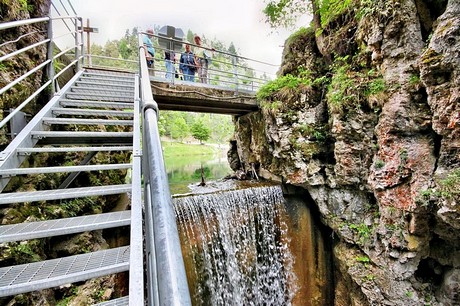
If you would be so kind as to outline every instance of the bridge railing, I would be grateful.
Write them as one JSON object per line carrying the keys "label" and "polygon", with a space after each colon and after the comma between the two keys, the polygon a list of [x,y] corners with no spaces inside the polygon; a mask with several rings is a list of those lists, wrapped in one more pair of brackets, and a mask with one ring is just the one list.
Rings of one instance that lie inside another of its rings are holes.
{"label": "bridge railing", "polygon": [[[45,47],[47,51],[46,56],[41,61],[34,63],[30,60],[25,60],[26,71],[7,83],[7,78],[1,78],[6,82],[1,82],[0,95],[2,103],[2,114],[9,113],[7,116],[2,116],[0,123],[0,127],[2,135],[10,135],[12,139],[22,128],[25,124],[25,120],[17,119],[25,116],[22,110],[29,108],[31,102],[36,100],[41,93],[47,91],[51,95],[55,93],[58,86],[57,80],[72,67],[78,71],[81,66],[83,58],[82,51],[82,32],[79,28],[82,24],[82,19],[76,16],[67,16],[45,17],[0,23],[0,36],[7,37],[3,35],[8,29],[11,34],[14,28],[19,33],[24,26],[33,26],[37,28],[8,41],[1,41],[0,48],[0,66],[6,70],[17,62],[21,54],[33,52],[37,52]],[[26,85],[25,80],[31,77],[38,77],[43,71],[46,73],[47,81],[37,89],[29,94],[22,101],[11,103],[18,100],[15,98],[23,93],[23,88],[30,90],[30,85]],[[67,38],[69,35],[74,43],[69,47],[61,51],[54,48],[57,41]],[[36,35],[36,37],[44,37],[40,40],[19,49],[15,46],[20,46],[25,44],[20,41],[31,35]],[[67,29],[65,32],[58,35],[53,34],[57,23],[64,23]],[[62,56],[71,54],[72,58],[66,66],[60,60]]]}
{"label": "bridge railing", "polygon": [[[155,79],[175,83],[187,84],[197,86],[215,86],[221,88],[254,92],[269,80],[276,78],[274,70],[279,66],[252,59],[235,54],[203,46],[199,46],[193,43],[144,32],[141,32],[142,35],[150,35],[152,41],[160,39],[168,42],[168,46],[181,45],[180,52],[176,51],[171,47],[167,48],[155,43],[155,52],[154,63],[149,70],[150,75]],[[190,45],[193,53],[201,53],[206,52],[210,57],[208,61],[208,72],[205,80],[201,79],[196,71],[192,78],[192,81],[185,81],[186,78],[180,70],[180,58],[185,49],[186,44]],[[166,53],[173,54],[173,62],[174,72],[167,71],[166,64]]]}

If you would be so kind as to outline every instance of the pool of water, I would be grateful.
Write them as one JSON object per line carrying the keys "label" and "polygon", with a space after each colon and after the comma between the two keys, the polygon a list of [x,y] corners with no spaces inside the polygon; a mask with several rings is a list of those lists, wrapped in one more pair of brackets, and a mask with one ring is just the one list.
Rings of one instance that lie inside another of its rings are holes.
{"label": "pool of water", "polygon": [[193,188],[197,186],[201,181],[202,171],[206,183],[224,178],[226,176],[232,173],[232,172],[224,152],[220,154],[184,156],[177,156],[165,157],[165,164],[168,177],[171,194],[182,194],[191,192]]}

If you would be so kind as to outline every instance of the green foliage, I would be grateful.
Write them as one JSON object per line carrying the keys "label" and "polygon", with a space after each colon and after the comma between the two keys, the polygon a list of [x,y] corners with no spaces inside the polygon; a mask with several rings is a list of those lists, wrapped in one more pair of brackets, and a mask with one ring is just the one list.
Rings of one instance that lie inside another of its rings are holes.
{"label": "green foliage", "polygon": [[431,188],[424,190],[420,191],[420,196],[418,200],[423,205],[428,205],[429,201],[432,196],[438,197],[442,197],[450,200],[454,200],[460,198],[460,169],[455,169],[448,174],[444,179],[435,179],[438,186],[435,190]]}
{"label": "green foliage", "polygon": [[308,28],[302,27],[300,28],[292,34],[290,35],[286,41],[288,45],[298,40],[299,38],[307,36],[307,35],[313,31],[313,29],[312,28]]}
{"label": "green foliage", "polygon": [[363,223],[360,224],[351,224],[349,225],[350,229],[351,229],[358,234],[359,238],[359,242],[363,244],[370,238],[372,228]]}
{"label": "green foliage", "polygon": [[288,74],[271,81],[270,81],[260,88],[257,93],[257,98],[259,101],[266,100],[274,93],[279,91],[284,88],[293,89],[297,89],[301,85],[310,86],[312,81],[301,74],[299,77],[293,76],[292,74]]}
{"label": "green foliage", "polygon": [[279,27],[283,27],[287,28],[292,27],[295,23],[296,19],[304,14],[309,11],[309,0],[269,0],[265,7],[263,11],[266,17],[266,22],[273,28]]}
{"label": "green foliage", "polygon": [[450,199],[451,198],[456,197],[460,195],[460,169],[456,169],[454,170],[448,174],[446,178],[438,181],[440,192],[442,196]]}
{"label": "green foliage", "polygon": [[370,260],[368,256],[358,256],[354,259],[358,262],[362,263],[366,263],[366,264],[370,263]]}
{"label": "green foliage", "polygon": [[334,21],[337,17],[345,12],[350,8],[353,3],[353,0],[314,0],[317,4],[318,10],[319,16],[320,14],[321,24],[322,28],[325,28],[330,22]]}
{"label": "green foliage", "polygon": [[328,87],[327,97],[329,110],[333,113],[344,113],[348,110],[359,109],[362,105],[370,96],[384,93],[386,89],[386,85],[382,76],[375,73],[372,69],[366,72],[364,71],[356,71],[355,66],[360,66],[360,64],[356,62],[356,58],[351,59],[348,55],[344,57],[337,57],[331,67],[332,78]]}
{"label": "green foliage", "polygon": [[411,76],[409,78],[409,84],[414,86],[419,84],[420,82],[420,76],[416,74],[411,74]]}
{"label": "green foliage", "polygon": [[383,167],[385,164],[383,160],[377,159],[379,160],[376,160],[375,164],[375,168],[378,169],[384,168]]}
{"label": "green foliage", "polygon": [[378,5],[377,1],[373,0],[361,0],[360,3],[359,10],[357,13],[358,20],[364,17],[369,15],[373,15],[377,10],[378,9]]}
{"label": "green foliage", "polygon": [[174,117],[171,127],[171,137],[180,141],[182,141],[188,134],[189,136],[189,128],[184,118],[180,117],[176,117],[175,119]]}
{"label": "green foliage", "polygon": [[210,137],[210,129],[204,124],[202,120],[198,120],[194,122],[191,128],[192,136],[198,140],[201,142],[199,143],[203,143],[203,141],[207,141]]}
{"label": "green foliage", "polygon": [[[214,142],[219,144],[226,143],[231,137],[234,131],[234,125],[232,121],[232,117],[227,115],[192,113],[188,112],[166,111],[162,111],[160,114],[158,124],[160,135],[170,137],[174,139],[178,139],[175,134],[179,129],[185,128],[183,125],[183,119],[187,125],[186,129],[187,129],[186,137],[190,135],[188,126],[192,126],[195,121],[200,120],[210,129],[210,135],[209,139]],[[182,120],[177,118],[182,118]],[[176,126],[178,124],[181,126]]]}
{"label": "green foliage", "polygon": [[357,99],[355,88],[355,83],[353,79],[349,74],[350,66],[346,61],[348,58],[348,56],[345,57],[336,59],[336,60],[332,67],[333,69],[333,76],[330,83],[328,87],[328,91],[327,96],[330,108],[334,111],[342,112],[345,105],[346,106],[354,105]]}
{"label": "green foliage", "polygon": [[375,95],[385,91],[386,87],[385,86],[385,82],[382,76],[378,78],[374,79],[369,82],[365,94],[366,92],[366,96]]}

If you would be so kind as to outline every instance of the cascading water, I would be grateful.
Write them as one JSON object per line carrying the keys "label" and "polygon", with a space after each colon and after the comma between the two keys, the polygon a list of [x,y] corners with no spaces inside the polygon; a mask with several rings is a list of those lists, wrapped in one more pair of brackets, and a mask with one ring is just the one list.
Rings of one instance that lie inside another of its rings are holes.
{"label": "cascading water", "polygon": [[195,305],[290,305],[297,289],[293,270],[294,260],[290,250],[283,194],[280,186],[270,186],[179,198],[174,199],[175,211],[182,242],[182,249],[186,266],[190,289]]}

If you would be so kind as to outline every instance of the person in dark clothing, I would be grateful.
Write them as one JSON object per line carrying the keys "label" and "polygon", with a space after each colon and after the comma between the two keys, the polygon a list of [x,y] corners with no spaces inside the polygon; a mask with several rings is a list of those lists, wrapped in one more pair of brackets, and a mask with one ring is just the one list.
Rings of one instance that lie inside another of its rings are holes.
{"label": "person in dark clothing", "polygon": [[184,78],[185,81],[189,81],[194,82],[194,80],[196,69],[195,57],[193,53],[191,51],[190,44],[186,44],[185,47],[185,52],[182,53],[180,58],[179,71],[183,74]]}

